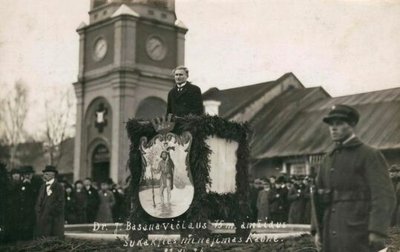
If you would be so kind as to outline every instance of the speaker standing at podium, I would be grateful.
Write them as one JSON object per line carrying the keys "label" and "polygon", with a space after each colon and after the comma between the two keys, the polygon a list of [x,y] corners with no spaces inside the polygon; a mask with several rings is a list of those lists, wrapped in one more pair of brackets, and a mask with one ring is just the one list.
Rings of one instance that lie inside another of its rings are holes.
{"label": "speaker standing at podium", "polygon": [[169,91],[168,98],[167,115],[172,114],[176,116],[181,117],[191,114],[196,115],[202,115],[204,111],[201,91],[199,87],[190,83],[187,80],[189,72],[187,68],[183,66],[179,66],[173,70],[176,86]]}

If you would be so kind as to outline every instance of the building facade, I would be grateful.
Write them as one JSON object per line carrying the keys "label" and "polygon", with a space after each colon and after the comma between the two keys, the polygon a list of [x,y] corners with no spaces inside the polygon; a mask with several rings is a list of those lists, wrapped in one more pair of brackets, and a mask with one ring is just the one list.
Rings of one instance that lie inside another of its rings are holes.
{"label": "building facade", "polygon": [[123,183],[129,174],[127,167],[129,148],[129,142],[125,128],[125,123],[128,119],[133,117],[146,119],[165,114],[167,93],[175,83],[171,71],[178,65],[184,64],[184,46],[187,29],[176,17],[174,0],[91,0],[91,7],[89,12],[90,20],[89,24],[82,23],[77,30],[80,38],[79,67],[78,80],[73,83],[77,99],[77,111],[76,132],[74,150],[74,180],[91,177],[96,181],[101,181],[110,177],[115,182]]}
{"label": "building facade", "polygon": [[336,104],[345,104],[355,107],[361,114],[360,120],[355,129],[357,135],[363,142],[380,150],[385,156],[389,166],[400,164],[400,88],[396,88],[332,98],[322,87],[305,88],[297,78],[290,72],[275,80],[258,84],[223,90],[215,88],[210,89],[204,93],[205,105],[210,104],[206,111],[211,111],[229,120],[248,121],[253,132],[250,139],[251,155],[251,168],[250,172],[254,178],[261,178],[273,175],[310,175],[316,170],[325,154],[333,146],[327,125],[322,122],[322,118],[327,114],[332,106]]}

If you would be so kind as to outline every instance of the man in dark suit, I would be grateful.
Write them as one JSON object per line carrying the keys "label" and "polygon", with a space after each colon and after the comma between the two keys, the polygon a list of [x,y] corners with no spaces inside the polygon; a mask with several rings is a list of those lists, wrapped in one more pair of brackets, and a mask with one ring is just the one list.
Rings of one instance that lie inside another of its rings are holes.
{"label": "man in dark suit", "polygon": [[56,168],[53,166],[46,166],[45,170],[43,170],[43,178],[46,183],[41,186],[35,208],[37,221],[36,224],[36,237],[49,237],[53,236],[62,237],[64,236],[64,206],[65,202],[64,197],[64,189],[61,184],[57,182],[56,178],[57,172]]}
{"label": "man in dark suit", "polygon": [[84,184],[87,198],[87,202],[86,215],[88,223],[93,223],[96,219],[96,218],[100,203],[100,200],[98,192],[92,185],[92,181],[89,177],[84,180]]}
{"label": "man in dark suit", "polygon": [[33,233],[35,225],[36,220],[35,211],[35,205],[41,184],[37,188],[37,182],[35,185],[33,181],[32,182],[34,171],[32,166],[22,166],[20,170],[22,177],[22,182],[18,189],[18,194],[15,203],[17,207],[15,211],[18,217],[15,223],[16,228],[17,226],[19,240],[29,240],[33,238]]}
{"label": "man in dark suit", "polygon": [[331,137],[335,144],[334,148],[328,152],[319,170],[316,182],[317,200],[315,215],[312,222],[312,232],[315,236],[316,245],[321,245],[324,252],[333,251],[350,252],[355,251],[360,252],[377,251],[383,248],[387,234],[396,200],[393,187],[389,177],[387,164],[381,152],[363,143],[355,136],[354,129],[359,120],[359,112],[352,107],[344,105],[334,105],[328,115],[323,118],[324,122],[328,124]]}
{"label": "man in dark suit", "polygon": [[168,95],[167,115],[172,114],[176,116],[181,117],[191,114],[196,115],[202,115],[204,111],[202,96],[200,88],[198,86],[194,85],[187,81],[189,74],[189,72],[187,68],[183,66],[179,66],[173,71],[176,85],[173,89],[171,89]]}

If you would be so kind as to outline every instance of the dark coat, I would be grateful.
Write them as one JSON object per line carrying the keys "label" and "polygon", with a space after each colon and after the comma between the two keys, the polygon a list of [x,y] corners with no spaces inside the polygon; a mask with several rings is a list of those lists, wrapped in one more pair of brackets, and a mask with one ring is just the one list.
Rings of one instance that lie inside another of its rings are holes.
{"label": "dark coat", "polygon": [[394,220],[392,224],[398,226],[400,226],[400,183],[399,181],[396,185],[395,190],[397,201],[397,202],[393,216],[394,216]]}
{"label": "dark coat", "polygon": [[273,222],[286,223],[287,223],[288,217],[288,201],[287,197],[288,193],[288,189],[284,186],[279,185],[278,187],[274,186],[272,187],[269,195],[270,213],[270,217]]}
{"label": "dark coat", "polygon": [[100,201],[100,203],[97,215],[96,221],[102,223],[112,223],[113,221],[112,208],[115,204],[115,199],[113,194],[112,191],[108,190],[105,191],[101,190],[98,193]]}
{"label": "dark coat", "polygon": [[37,237],[45,237],[54,236],[63,237],[64,235],[64,192],[63,186],[55,180],[50,187],[52,193],[48,196],[46,192],[46,184],[43,184],[40,189],[38,198],[35,206],[37,222],[37,228],[36,232]]}
{"label": "dark coat", "polygon": [[29,240],[33,238],[33,233],[35,225],[36,220],[35,209],[35,205],[37,198],[37,192],[35,186],[31,182],[25,181],[19,186],[19,190],[18,199],[15,201],[18,206],[15,210],[18,215],[18,221],[14,225],[18,227],[19,230],[18,235],[20,240]]}
{"label": "dark coat", "polygon": [[305,188],[297,185],[293,185],[293,187],[289,189],[288,194],[288,200],[290,205],[289,212],[288,223],[295,224],[299,224],[303,223],[304,213],[306,200],[305,202]]}
{"label": "dark coat", "polygon": [[85,187],[85,189],[87,198],[87,202],[86,215],[88,223],[92,223],[95,221],[96,221],[97,214],[99,207],[100,201],[99,197],[98,192],[95,188],[91,186],[88,191]]}
{"label": "dark coat", "polygon": [[260,190],[258,194],[257,201],[257,217],[258,221],[265,222],[267,222],[268,221],[270,216],[269,209],[269,195],[270,191],[262,190]]}
{"label": "dark coat", "polygon": [[201,91],[199,87],[194,85],[189,82],[187,82],[183,88],[183,90],[179,92],[176,85],[168,94],[167,115],[171,113],[179,117],[182,117],[190,114],[197,115],[202,115],[204,111],[202,96]]}
{"label": "dark coat", "polygon": [[[383,235],[387,235],[391,215],[395,205],[395,199],[394,190],[389,177],[387,165],[383,155],[377,150],[365,145],[356,138],[353,138],[341,148],[334,149],[327,154],[319,170],[316,183],[317,188],[320,199],[319,204],[317,204],[317,212],[322,212],[322,217],[319,221],[322,234],[323,251],[360,252],[369,251],[368,240],[369,233],[372,232]],[[316,230],[316,225],[314,222],[312,226],[312,231]]]}
{"label": "dark coat", "polygon": [[6,220],[5,218],[7,233],[7,240],[11,241],[15,241],[20,239],[20,218],[19,211],[20,205],[19,207],[20,202],[19,199],[20,195],[19,194],[21,186],[22,183],[20,182],[11,181],[8,189],[7,195],[9,199],[7,203]]}
{"label": "dark coat", "polygon": [[66,191],[65,196],[65,213],[64,211],[65,218],[65,222],[68,224],[73,224],[77,223],[76,199],[74,191],[73,193],[72,191],[69,195]]}
{"label": "dark coat", "polygon": [[87,222],[87,216],[86,218],[87,212],[87,194],[85,190],[83,188],[83,190],[78,192],[77,190],[75,193],[75,201],[76,219],[76,223],[78,224],[82,224]]}

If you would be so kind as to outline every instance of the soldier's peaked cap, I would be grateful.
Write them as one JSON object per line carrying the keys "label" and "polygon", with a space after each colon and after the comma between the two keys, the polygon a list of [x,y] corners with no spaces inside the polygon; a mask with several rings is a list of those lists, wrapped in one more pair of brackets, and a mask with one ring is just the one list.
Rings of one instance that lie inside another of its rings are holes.
{"label": "soldier's peaked cap", "polygon": [[339,119],[344,121],[348,123],[353,126],[354,126],[358,123],[359,119],[360,116],[358,111],[352,107],[347,105],[339,104],[337,105],[332,106],[328,114],[323,118],[323,122],[328,123],[326,124],[331,124],[332,120],[335,119]]}

